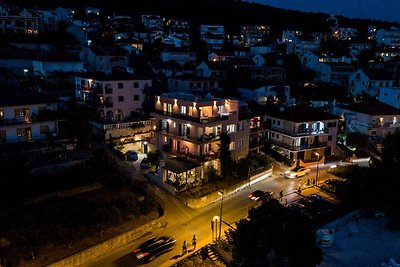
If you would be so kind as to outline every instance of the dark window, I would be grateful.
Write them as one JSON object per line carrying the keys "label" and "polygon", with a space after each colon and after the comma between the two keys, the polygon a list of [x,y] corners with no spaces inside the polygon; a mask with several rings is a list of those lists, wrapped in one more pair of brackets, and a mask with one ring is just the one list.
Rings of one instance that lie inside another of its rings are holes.
{"label": "dark window", "polygon": [[139,95],[134,95],[134,101],[138,101],[139,99]]}
{"label": "dark window", "polygon": [[119,102],[123,102],[124,100],[124,96],[118,96],[118,100]]}
{"label": "dark window", "polygon": [[121,82],[122,83],[118,83],[118,88],[121,89],[123,88],[123,83]]}
{"label": "dark window", "polygon": [[138,88],[139,87],[139,83],[138,82],[134,82],[133,85],[134,88]]}
{"label": "dark window", "polygon": [[280,121],[277,121],[277,125],[279,126],[280,125]]}

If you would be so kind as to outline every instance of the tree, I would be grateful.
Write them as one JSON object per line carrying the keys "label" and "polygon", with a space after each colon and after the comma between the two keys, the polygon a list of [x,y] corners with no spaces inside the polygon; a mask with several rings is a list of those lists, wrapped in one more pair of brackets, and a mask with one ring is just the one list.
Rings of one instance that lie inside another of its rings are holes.
{"label": "tree", "polygon": [[233,161],[232,162],[231,152],[229,148],[230,142],[230,138],[228,134],[223,132],[220,136],[220,140],[219,157],[221,165],[221,175],[226,177],[230,174]]}
{"label": "tree", "polygon": [[351,132],[353,133],[348,133],[346,137],[346,145],[351,148],[353,148],[356,150],[362,150],[367,148],[368,146],[368,136],[359,132]]}
{"label": "tree", "polygon": [[299,211],[295,210],[287,209],[276,200],[272,199],[263,203],[260,207],[250,210],[248,219],[243,219],[237,223],[237,230],[228,230],[228,243],[232,246],[233,266],[279,266],[286,260],[290,266],[314,266],[322,261],[322,253],[319,247],[316,246],[314,231],[309,219]]}
{"label": "tree", "polygon": [[149,152],[147,156],[147,157],[151,163],[151,164],[156,166],[156,171],[158,171],[159,166],[160,162],[163,157],[162,151],[157,149],[155,152]]}

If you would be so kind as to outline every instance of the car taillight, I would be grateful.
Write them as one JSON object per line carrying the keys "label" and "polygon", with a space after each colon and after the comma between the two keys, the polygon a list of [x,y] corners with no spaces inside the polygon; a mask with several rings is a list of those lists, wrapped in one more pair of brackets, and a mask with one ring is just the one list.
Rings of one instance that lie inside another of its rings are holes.
{"label": "car taillight", "polygon": [[137,256],[138,259],[140,259],[147,256],[148,255],[150,254],[147,252],[144,253],[141,253],[138,255]]}
{"label": "car taillight", "polygon": [[134,249],[134,253],[136,253],[140,251],[140,248],[139,248],[135,250]]}

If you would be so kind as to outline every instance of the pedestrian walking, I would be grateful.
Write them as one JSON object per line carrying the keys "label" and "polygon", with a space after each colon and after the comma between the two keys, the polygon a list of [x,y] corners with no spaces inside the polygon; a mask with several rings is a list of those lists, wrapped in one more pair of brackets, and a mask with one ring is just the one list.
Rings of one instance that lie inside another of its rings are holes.
{"label": "pedestrian walking", "polygon": [[302,193],[301,192],[301,186],[299,184],[298,190],[298,194]]}
{"label": "pedestrian walking", "polygon": [[285,199],[285,206],[289,205],[288,204],[288,201],[286,197]]}
{"label": "pedestrian walking", "polygon": [[283,191],[282,189],[279,193],[280,200],[282,200],[283,196]]}
{"label": "pedestrian walking", "polygon": [[197,249],[196,248],[197,240],[196,235],[193,235],[192,242],[193,250]]}
{"label": "pedestrian walking", "polygon": [[187,251],[187,246],[186,241],[183,241],[182,250],[182,255],[185,255]]}
{"label": "pedestrian walking", "polygon": [[310,186],[310,179],[308,179],[307,182],[307,186]]}

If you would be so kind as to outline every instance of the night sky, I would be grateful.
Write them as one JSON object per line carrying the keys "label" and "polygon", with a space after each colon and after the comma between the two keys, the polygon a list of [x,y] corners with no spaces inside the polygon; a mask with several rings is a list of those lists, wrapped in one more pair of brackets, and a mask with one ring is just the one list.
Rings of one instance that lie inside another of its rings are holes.
{"label": "night sky", "polygon": [[383,20],[391,22],[400,22],[400,15],[399,11],[400,7],[400,0],[387,0],[383,1],[379,0],[334,0],[336,1],[328,0],[249,0],[249,2],[255,2],[269,5],[281,8],[313,12],[320,12],[337,15],[341,15],[352,18],[366,18]]}

